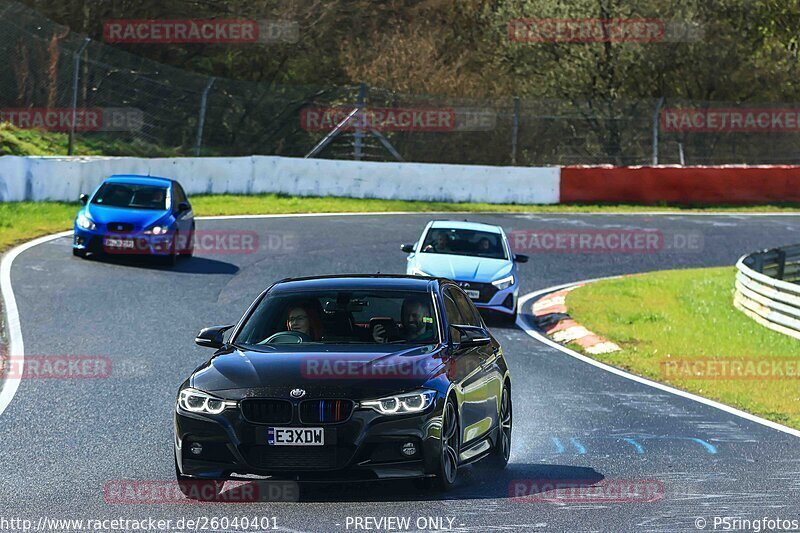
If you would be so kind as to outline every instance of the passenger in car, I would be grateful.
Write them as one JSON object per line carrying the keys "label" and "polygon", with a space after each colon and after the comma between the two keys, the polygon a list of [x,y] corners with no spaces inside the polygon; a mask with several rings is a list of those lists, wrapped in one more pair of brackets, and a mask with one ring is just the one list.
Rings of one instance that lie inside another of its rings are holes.
{"label": "passenger in car", "polygon": [[372,332],[373,338],[376,342],[383,343],[402,340],[413,342],[432,339],[431,318],[430,303],[418,297],[409,297],[404,300],[401,310],[401,327],[398,334],[398,338],[390,338],[389,333],[384,325],[380,324],[375,325]]}
{"label": "passenger in car", "polygon": [[313,342],[319,341],[321,336],[321,322],[320,315],[315,306],[312,302],[303,302],[289,306],[286,317],[286,327],[288,331],[294,331],[306,334]]}

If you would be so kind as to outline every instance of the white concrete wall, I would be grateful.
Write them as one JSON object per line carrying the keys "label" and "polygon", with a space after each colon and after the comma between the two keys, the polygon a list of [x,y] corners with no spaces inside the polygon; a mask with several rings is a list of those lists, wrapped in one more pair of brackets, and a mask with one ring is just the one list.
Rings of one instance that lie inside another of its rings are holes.
{"label": "white concrete wall", "polygon": [[113,174],[147,174],[177,179],[190,194],[249,193],[282,193],[301,196],[340,196],[344,197],[501,203],[551,204],[559,202],[560,169],[556,167],[502,167],[434,164],[365,162],[261,156],[225,158],[48,157],[28,157],[4,156],[0,158],[0,201],[45,200],[76,200],[80,193],[91,193],[103,179]]}

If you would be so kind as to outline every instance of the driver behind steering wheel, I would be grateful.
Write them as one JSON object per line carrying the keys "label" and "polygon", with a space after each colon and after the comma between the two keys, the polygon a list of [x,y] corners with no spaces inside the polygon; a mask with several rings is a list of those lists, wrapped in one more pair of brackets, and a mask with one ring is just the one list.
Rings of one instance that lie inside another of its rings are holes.
{"label": "driver behind steering wheel", "polygon": [[297,332],[308,337],[308,341],[319,342],[321,335],[321,322],[319,314],[312,305],[302,303],[291,305],[288,309],[286,317],[286,325],[287,331]]}

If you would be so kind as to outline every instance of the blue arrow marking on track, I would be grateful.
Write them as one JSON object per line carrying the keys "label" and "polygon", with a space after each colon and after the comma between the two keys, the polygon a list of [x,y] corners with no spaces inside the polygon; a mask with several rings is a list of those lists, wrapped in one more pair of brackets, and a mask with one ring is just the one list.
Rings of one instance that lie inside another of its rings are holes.
{"label": "blue arrow marking on track", "polygon": [[576,448],[578,450],[578,454],[582,455],[587,453],[587,451],[585,447],[574,437],[573,436],[570,440],[570,441]]}
{"label": "blue arrow marking on track", "polygon": [[638,454],[644,454],[645,452],[644,447],[632,438],[623,438],[623,440],[627,442],[633,446]]}
{"label": "blue arrow marking on track", "polygon": [[709,454],[716,454],[717,452],[717,448],[713,445],[701,439],[697,438],[690,438],[687,440],[691,440],[696,442],[700,444],[707,450]]}
{"label": "blue arrow marking on track", "polygon": [[639,437],[646,440],[648,439],[671,440],[686,440],[695,442],[703,446],[706,451],[710,454],[717,454],[717,448],[713,445],[706,441],[702,439],[694,437],[679,437],[657,436],[648,436],[646,437]]}
{"label": "blue arrow marking on track", "polygon": [[565,452],[565,449],[559,438],[555,437],[551,438],[556,447],[557,451],[556,453],[561,454]]}

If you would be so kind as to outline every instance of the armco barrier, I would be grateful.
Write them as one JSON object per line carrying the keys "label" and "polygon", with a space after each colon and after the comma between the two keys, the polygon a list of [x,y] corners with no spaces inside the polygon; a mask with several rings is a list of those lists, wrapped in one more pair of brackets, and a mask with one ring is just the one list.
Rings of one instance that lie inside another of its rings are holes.
{"label": "armco barrier", "polygon": [[738,271],[736,275],[734,305],[762,325],[779,332],[800,339],[800,285],[795,283],[800,280],[800,244],[786,247],[763,251],[743,256],[736,265]]}
{"label": "armco barrier", "polygon": [[338,196],[347,197],[462,202],[547,204],[559,203],[559,168],[474,166],[466,165],[367,162],[259,156],[227,158],[204,157],[200,158],[68,157],[26,157],[0,156],[0,201],[45,200],[75,201],[81,193],[90,193],[106,177],[113,174],[140,174],[170,177],[181,182],[189,194],[254,193],[278,193],[303,196]]}
{"label": "armco barrier", "polygon": [[752,167],[734,166],[706,167],[609,167],[565,167],[561,169],[560,203],[614,203],[655,204],[663,202],[677,204],[766,204],[780,202],[800,202],[800,166],[756,166]]}

